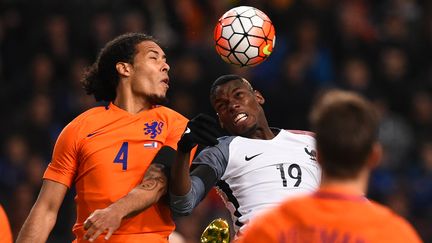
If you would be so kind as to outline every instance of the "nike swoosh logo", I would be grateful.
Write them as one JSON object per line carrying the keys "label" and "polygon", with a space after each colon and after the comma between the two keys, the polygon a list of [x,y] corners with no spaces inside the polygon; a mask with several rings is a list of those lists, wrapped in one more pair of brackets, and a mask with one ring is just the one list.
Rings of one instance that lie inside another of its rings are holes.
{"label": "nike swoosh logo", "polygon": [[267,49],[270,47],[270,44],[267,44],[263,49],[263,53],[266,55],[270,55],[272,52]]}
{"label": "nike swoosh logo", "polygon": [[191,132],[190,128],[188,127],[186,127],[186,129],[184,133],[185,134],[187,134]]}
{"label": "nike swoosh logo", "polygon": [[246,154],[245,159],[247,161],[249,161],[258,156],[262,154],[263,153],[261,153],[248,157]]}

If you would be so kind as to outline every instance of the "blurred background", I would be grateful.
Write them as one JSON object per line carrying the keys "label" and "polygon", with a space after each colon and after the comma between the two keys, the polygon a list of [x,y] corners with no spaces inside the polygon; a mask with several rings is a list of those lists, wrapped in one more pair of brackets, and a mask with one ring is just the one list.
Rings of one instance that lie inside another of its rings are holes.
{"label": "blurred background", "polygon": [[[271,126],[292,129],[308,129],[307,115],[314,96],[323,89],[337,87],[358,92],[370,98],[378,109],[382,118],[379,135],[385,149],[384,161],[371,177],[369,195],[372,199],[387,205],[410,221],[426,242],[432,242],[432,11],[432,2],[427,0],[272,0],[241,1],[229,0],[129,0],[115,1],[93,0],[71,0],[67,1],[45,0],[30,1],[18,0],[0,0],[0,108],[2,115],[0,122],[0,203],[5,206],[15,238],[39,193],[42,175],[50,159],[53,145],[61,129],[76,116],[87,109],[98,105],[91,96],[86,95],[79,82],[84,67],[92,63],[101,47],[118,34],[133,31],[142,31],[153,35],[160,40],[167,52],[171,81],[168,105],[189,118],[201,112],[215,115],[208,100],[209,85],[221,74],[236,73],[247,77],[266,99],[265,110]],[[219,17],[227,10],[238,5],[249,5],[263,10],[274,22],[277,37],[274,51],[267,61],[254,68],[236,68],[224,63],[214,50],[213,29]],[[216,193],[212,193],[195,211],[193,215],[177,220],[177,230],[191,243],[198,242],[200,233],[210,221],[217,217],[230,218]],[[74,193],[73,188],[66,196],[55,227],[48,242],[69,242],[73,239],[71,228],[75,220]]]}

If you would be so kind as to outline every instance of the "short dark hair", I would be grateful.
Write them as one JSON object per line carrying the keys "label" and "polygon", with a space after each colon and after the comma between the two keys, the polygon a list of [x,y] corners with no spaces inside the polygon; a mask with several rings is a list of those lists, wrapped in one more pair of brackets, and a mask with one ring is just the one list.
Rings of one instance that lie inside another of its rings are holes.
{"label": "short dark hair", "polygon": [[378,129],[379,121],[377,112],[371,103],[356,93],[337,90],[332,90],[327,92],[320,98],[311,111],[310,119],[312,128],[316,135],[317,147],[319,154],[320,163],[325,174],[334,178],[345,179],[356,177],[366,163],[367,158],[371,151],[373,145],[378,139]]}
{"label": "short dark hair", "polygon": [[97,102],[98,101],[113,101],[116,97],[116,89],[119,81],[119,77],[116,68],[116,63],[121,62],[133,63],[133,60],[137,52],[136,46],[143,41],[151,41],[158,43],[156,39],[151,36],[141,33],[127,33],[117,37],[106,44],[100,51],[95,62],[89,67],[87,69],[81,81],[85,90],[86,90],[87,94],[93,94]]}
{"label": "short dark hair", "polygon": [[244,82],[250,89],[252,91],[253,91],[253,87],[251,85],[247,80],[242,77],[238,75],[234,74],[229,74],[227,75],[223,75],[217,78],[213,83],[210,89],[210,100],[213,100],[214,98],[215,92],[217,88],[217,87],[232,81],[237,80]]}

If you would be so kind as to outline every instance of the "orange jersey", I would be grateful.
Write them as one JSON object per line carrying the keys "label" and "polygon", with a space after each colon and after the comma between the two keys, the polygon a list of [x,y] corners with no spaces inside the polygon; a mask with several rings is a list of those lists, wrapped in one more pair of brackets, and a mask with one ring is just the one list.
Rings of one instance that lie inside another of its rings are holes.
{"label": "orange jersey", "polygon": [[2,206],[0,204],[0,242],[3,243],[12,243],[13,241],[13,239],[9,222],[7,215],[4,210]]}
{"label": "orange jersey", "polygon": [[300,243],[306,242],[313,243],[329,242],[336,243],[416,243],[421,241],[418,235],[410,224],[405,220],[391,211],[391,210],[379,204],[370,201],[364,197],[355,195],[348,193],[336,188],[323,188],[314,194],[285,201],[283,204],[267,212],[260,216],[247,227],[245,233],[240,237],[239,242],[281,242]]}
{"label": "orange jersey", "polygon": [[[85,112],[76,118],[63,129],[55,145],[52,160],[44,174],[44,178],[58,182],[70,187],[75,183],[76,195],[75,200],[77,207],[77,218],[73,231],[79,243],[84,234],[83,226],[84,220],[94,211],[108,206],[127,194],[142,181],[143,176],[157,153],[164,144],[177,150],[177,143],[184,131],[188,120],[178,113],[168,108],[161,106],[133,115],[117,107],[111,103],[108,107],[96,107]],[[138,215],[123,221],[121,226],[111,238],[111,242],[135,242],[152,239],[151,242],[167,242],[168,235],[175,229],[168,204],[159,202]],[[103,237],[99,236],[98,240],[104,243]]]}

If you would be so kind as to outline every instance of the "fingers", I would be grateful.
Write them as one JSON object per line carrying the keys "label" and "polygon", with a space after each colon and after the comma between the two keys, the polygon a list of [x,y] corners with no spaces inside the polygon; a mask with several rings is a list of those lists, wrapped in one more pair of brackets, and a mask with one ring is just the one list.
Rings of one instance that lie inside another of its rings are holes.
{"label": "fingers", "polygon": [[212,146],[218,144],[217,138],[223,136],[222,130],[220,128],[217,121],[212,117],[208,115],[201,113],[188,122],[188,127],[190,132],[188,134],[188,138],[195,143],[197,143],[206,146]]}
{"label": "fingers", "polygon": [[91,243],[92,242],[101,234],[106,230],[98,229],[92,233],[93,234],[89,236],[88,239]]}
{"label": "fingers", "polygon": [[89,219],[85,219],[87,220],[84,222],[84,230],[88,230],[92,224],[90,220]]}
{"label": "fingers", "polygon": [[109,240],[112,235],[113,234],[115,230],[112,228],[110,228],[107,233],[105,237],[105,240]]}
{"label": "fingers", "polygon": [[84,222],[84,230],[88,230],[96,220],[94,214],[95,216],[95,212],[93,212]]}
{"label": "fingers", "polygon": [[199,144],[207,146],[214,145],[218,143],[217,139],[220,135],[220,134],[217,129],[218,128],[196,124],[191,124],[190,128],[192,132],[190,136],[191,136],[193,141]]}
{"label": "fingers", "polygon": [[96,210],[85,220],[84,225],[85,232],[84,239],[92,242],[98,238],[102,233],[107,232],[105,239],[109,239],[120,226],[122,219],[121,214],[116,211],[109,208],[104,208],[106,209]]}
{"label": "fingers", "polygon": [[90,240],[90,239],[94,234],[97,230],[97,227],[91,226],[87,229],[87,230],[85,234],[84,235],[84,239],[86,240]]}
{"label": "fingers", "polygon": [[203,145],[208,146],[212,146],[218,144],[218,142],[217,137],[216,137],[213,135],[206,132],[204,132],[198,135],[196,139],[197,143]]}
{"label": "fingers", "polygon": [[206,134],[210,135],[214,137],[220,137],[222,134],[218,125],[216,124],[209,124],[197,123],[193,123],[189,125],[188,125],[192,133],[202,134]]}
{"label": "fingers", "polygon": [[[86,240],[88,240],[91,242],[93,241],[106,230],[106,227],[101,226],[96,223],[94,224],[87,223],[87,230],[84,236],[85,241]],[[89,225],[91,226],[88,226]]]}
{"label": "fingers", "polygon": [[106,227],[105,227],[99,222],[100,216],[98,213],[98,210],[97,210],[91,214],[85,221],[84,224],[84,228],[86,231],[86,232],[83,239],[88,240],[91,242],[95,240],[99,235],[105,231]]}

